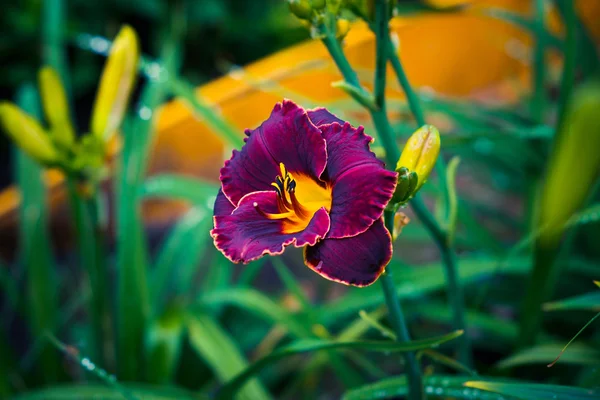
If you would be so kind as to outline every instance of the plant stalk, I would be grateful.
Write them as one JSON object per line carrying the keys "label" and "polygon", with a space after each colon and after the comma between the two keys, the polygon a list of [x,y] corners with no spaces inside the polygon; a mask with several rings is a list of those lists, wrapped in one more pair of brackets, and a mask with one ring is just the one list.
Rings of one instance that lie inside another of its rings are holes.
{"label": "plant stalk", "polygon": [[70,200],[80,251],[80,262],[87,270],[90,295],[88,306],[88,312],[90,320],[90,341],[87,353],[96,360],[105,363],[107,354],[105,346],[109,328],[107,323],[109,316],[106,263],[105,254],[105,231],[99,218],[98,205],[98,190],[94,187],[88,195],[83,195],[78,189],[74,177],[69,177],[67,183]]}
{"label": "plant stalk", "polygon": [[[387,268],[380,278],[388,311],[388,315],[396,336],[396,340],[400,342],[408,342],[411,340],[410,336],[397,292],[393,281],[391,269]],[[425,398],[424,393],[421,371],[414,352],[408,352],[404,354],[406,372],[409,390],[408,399],[413,400],[420,400]],[[386,228],[393,233],[394,217],[394,211],[386,211],[384,216]]]}
{"label": "plant stalk", "polygon": [[[432,236],[440,252],[447,282],[448,299],[453,311],[453,329],[465,330],[466,326],[464,296],[458,275],[455,250],[451,247],[448,232],[441,227],[424,203],[418,193],[410,202],[411,207],[419,219]],[[403,88],[410,109],[414,116],[418,126],[422,126],[426,124],[425,116],[418,98],[411,85],[388,34],[388,56],[397,77],[399,85]],[[445,206],[446,220],[449,216],[450,202],[448,187],[446,180],[446,166],[443,158],[439,157],[435,166],[438,175]],[[458,347],[459,359],[464,365],[472,366],[472,352],[469,338],[467,334],[458,337]]]}
{"label": "plant stalk", "polygon": [[[377,39],[376,50],[376,61],[374,95],[376,108],[369,110],[379,137],[386,149],[386,163],[389,168],[393,169],[400,155],[393,131],[387,117],[385,100],[386,70],[389,34],[386,1],[378,0],[376,4],[376,20],[375,31]],[[397,336],[398,341],[410,341],[410,337],[390,271],[386,271],[381,278],[382,285],[392,324]],[[348,84],[353,86],[358,91],[364,91],[355,72],[352,68],[344,54],[337,39],[328,31],[323,39],[324,43],[345,80]],[[424,396],[421,373],[414,353],[410,352],[405,354],[406,369],[409,382],[409,399],[414,400],[422,400]],[[393,233],[393,220],[394,216],[392,211],[387,211],[385,219],[388,230]]]}

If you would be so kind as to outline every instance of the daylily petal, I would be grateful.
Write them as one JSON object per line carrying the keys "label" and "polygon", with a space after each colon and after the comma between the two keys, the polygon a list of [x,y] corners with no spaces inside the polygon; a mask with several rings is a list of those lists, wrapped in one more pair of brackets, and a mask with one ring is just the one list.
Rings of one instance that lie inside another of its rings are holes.
{"label": "daylily petal", "polygon": [[234,211],[235,207],[227,198],[223,192],[220,188],[215,201],[214,208],[214,216],[219,216],[230,215]]}
{"label": "daylily petal", "polygon": [[291,101],[285,100],[276,105],[269,118],[258,129],[246,131],[246,143],[241,151],[234,151],[231,159],[227,161],[221,171],[220,177],[223,187],[223,192],[233,204],[237,205],[242,197],[250,192],[268,190],[280,171],[279,164],[283,163],[290,173],[306,175],[318,180],[325,168],[327,160],[326,145],[320,131],[310,120],[306,111]]}
{"label": "daylily petal", "polygon": [[319,127],[322,125],[329,124],[335,122],[340,124],[344,124],[344,121],[340,119],[331,113],[325,108],[321,107],[306,111],[309,117],[313,124]]}
{"label": "daylily petal", "polygon": [[327,166],[324,176],[333,185],[332,196],[333,200],[330,212],[331,226],[328,238],[341,238],[353,236],[361,233],[368,229],[374,221],[381,217],[384,209],[394,193],[397,181],[397,173],[385,169],[383,163],[370,151],[369,144],[372,140],[371,136],[365,135],[363,127],[353,128],[348,122],[343,125],[334,123],[320,127],[327,143],[328,159]]}
{"label": "daylily petal", "polygon": [[313,245],[327,234],[329,227],[329,216],[324,208],[318,210],[313,216],[307,227],[302,231],[289,234],[283,233],[283,219],[268,219],[257,210],[257,205],[263,213],[277,213],[277,193],[273,191],[263,191],[247,194],[239,201],[238,206],[230,215],[215,215],[215,227],[211,232],[216,247],[229,259],[235,263],[240,262],[247,263],[266,254],[274,255],[281,254],[286,246],[291,245],[302,247],[306,245]]}
{"label": "daylily petal", "polygon": [[330,280],[354,286],[366,286],[371,284],[381,275],[392,256],[392,244],[391,237],[383,222],[382,217],[373,223],[369,229],[359,235],[342,239],[325,239],[312,246],[306,247],[304,251],[305,264],[317,273]]}

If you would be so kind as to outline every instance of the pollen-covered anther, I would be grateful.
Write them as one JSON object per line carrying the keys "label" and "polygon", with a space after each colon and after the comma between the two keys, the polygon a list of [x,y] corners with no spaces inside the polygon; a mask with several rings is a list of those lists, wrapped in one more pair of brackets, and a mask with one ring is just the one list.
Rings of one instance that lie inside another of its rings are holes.
{"label": "pollen-covered anther", "polygon": [[262,210],[259,206],[257,202],[254,202],[253,205],[257,212],[262,216],[268,219],[274,220],[275,219],[284,219],[293,216],[293,212],[275,213],[277,214],[271,213],[267,213]]}

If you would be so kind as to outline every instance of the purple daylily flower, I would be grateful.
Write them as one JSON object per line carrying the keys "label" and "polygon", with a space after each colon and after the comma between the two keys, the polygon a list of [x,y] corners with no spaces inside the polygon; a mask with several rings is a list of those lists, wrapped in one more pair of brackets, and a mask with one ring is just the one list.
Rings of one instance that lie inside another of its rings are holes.
{"label": "purple daylily flower", "polygon": [[231,159],[225,162],[220,174],[222,187],[217,196],[214,209],[214,228],[211,232],[216,247],[234,263],[247,263],[266,254],[275,255],[283,253],[286,246],[304,247],[304,257],[306,265],[327,279],[355,286],[365,286],[374,283],[392,257],[392,244],[390,234],[383,224],[382,212],[394,193],[398,175],[386,169],[370,150],[371,137],[365,134],[363,127],[354,128],[322,108],[307,111],[287,99],[275,106],[269,118],[258,129],[246,131],[245,145],[240,151],[234,150]]}

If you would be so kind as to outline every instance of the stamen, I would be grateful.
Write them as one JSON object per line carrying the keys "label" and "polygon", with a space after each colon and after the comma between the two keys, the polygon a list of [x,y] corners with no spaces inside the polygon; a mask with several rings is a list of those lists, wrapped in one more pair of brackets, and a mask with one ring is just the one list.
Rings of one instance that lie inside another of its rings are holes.
{"label": "stamen", "polygon": [[268,219],[272,220],[281,219],[285,219],[290,217],[294,215],[295,214],[291,211],[283,213],[274,214],[265,212],[259,207],[257,202],[254,202],[253,205],[257,212],[262,216]]}
{"label": "stamen", "polygon": [[281,177],[286,178],[288,174],[284,164],[280,162],[279,167],[280,165],[280,169]]}

